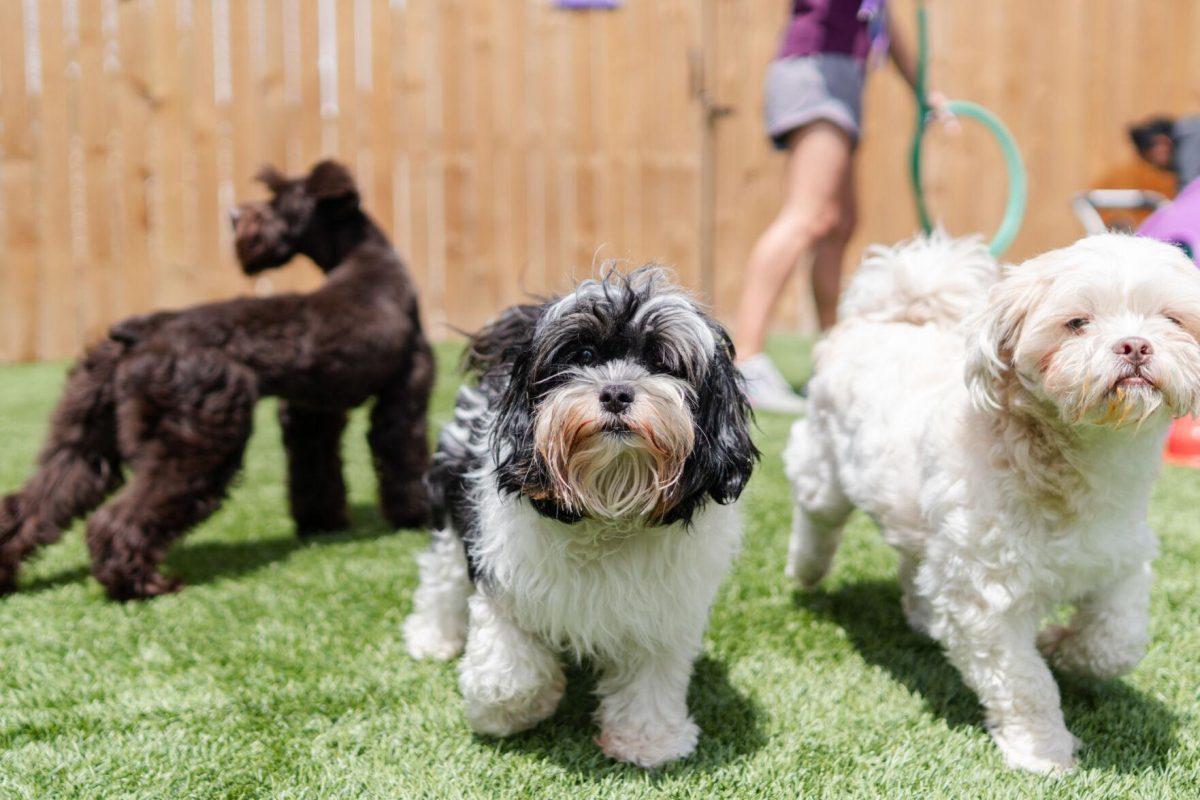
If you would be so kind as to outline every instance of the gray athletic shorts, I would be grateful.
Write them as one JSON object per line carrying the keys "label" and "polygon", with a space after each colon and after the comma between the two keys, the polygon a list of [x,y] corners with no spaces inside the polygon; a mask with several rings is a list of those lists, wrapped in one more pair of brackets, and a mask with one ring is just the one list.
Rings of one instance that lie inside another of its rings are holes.
{"label": "gray athletic shorts", "polygon": [[765,116],[767,132],[777,149],[786,149],[788,136],[792,131],[818,120],[828,120],[846,131],[856,144],[859,138],[862,112],[862,94],[865,77],[865,63],[847,55],[830,53],[773,60],[768,70],[765,83]]}

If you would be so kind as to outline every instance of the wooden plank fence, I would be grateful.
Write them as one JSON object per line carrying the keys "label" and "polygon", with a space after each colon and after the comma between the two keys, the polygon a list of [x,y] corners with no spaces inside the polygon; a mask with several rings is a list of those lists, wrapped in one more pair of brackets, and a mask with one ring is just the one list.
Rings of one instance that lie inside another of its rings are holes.
{"label": "wooden plank fence", "polygon": [[[761,134],[761,81],[788,4],[782,0],[629,0],[615,11],[563,11],[550,0],[5,0],[0,3],[0,362],[69,356],[113,321],[131,313],[235,295],[311,288],[320,278],[311,266],[295,266],[249,281],[235,268],[224,210],[236,200],[260,194],[250,176],[267,161],[295,173],[323,155],[338,157],[355,169],[369,209],[411,261],[434,336],[473,326],[526,293],[560,290],[604,259],[663,260],[724,315],[736,301],[742,262],[779,200],[780,163]],[[1200,5],[1196,0],[1017,0],[1001,3],[931,2],[935,81],[951,94],[979,100],[1006,118],[1025,149],[1031,172],[1031,213],[1014,252],[1018,256],[1067,241],[1078,232],[1066,201],[1099,170],[1130,155],[1121,133],[1126,121],[1149,112],[1196,110],[1198,97]],[[858,180],[862,209],[858,243],[900,238],[914,227],[903,169],[913,107],[894,75],[884,71],[871,80]],[[937,133],[929,168],[931,200],[953,230],[987,229],[1004,203],[1002,166],[984,136],[969,130],[955,139]],[[806,324],[804,281],[797,281],[782,304],[781,325]],[[708,118],[700,96],[736,109],[730,117]],[[914,0],[895,0],[894,12],[910,23]]]}

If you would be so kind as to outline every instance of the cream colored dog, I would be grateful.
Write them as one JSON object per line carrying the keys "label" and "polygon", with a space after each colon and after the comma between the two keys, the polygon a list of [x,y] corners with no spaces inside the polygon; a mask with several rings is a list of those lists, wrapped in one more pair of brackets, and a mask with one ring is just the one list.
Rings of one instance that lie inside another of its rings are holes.
{"label": "cream colored dog", "polygon": [[[1200,271],[1175,247],[1145,239],[1106,233],[1001,270],[978,243],[935,237],[871,251],[842,300],[842,320],[819,347],[807,418],[795,424],[785,458],[797,503],[786,571],[806,587],[816,584],[829,569],[843,522],[855,505],[877,520],[886,541],[899,551],[904,610],[911,626],[939,641],[985,708],[987,726],[1010,765],[1040,772],[1069,770],[1080,742],[1067,730],[1047,660],[1056,667],[1104,679],[1123,674],[1139,663],[1147,648],[1149,591],[1156,538],[1146,523],[1147,508],[1169,422],[1200,406]],[[1076,606],[1069,625],[1038,628],[1063,603]]]}

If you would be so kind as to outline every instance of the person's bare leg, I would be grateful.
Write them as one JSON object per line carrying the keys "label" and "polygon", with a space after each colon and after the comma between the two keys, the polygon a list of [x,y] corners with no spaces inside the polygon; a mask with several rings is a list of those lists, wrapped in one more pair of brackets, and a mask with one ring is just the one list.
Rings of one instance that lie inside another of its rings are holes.
{"label": "person's bare leg", "polygon": [[802,255],[839,226],[843,194],[852,159],[852,140],[846,132],[830,122],[818,121],[793,133],[789,146],[786,195],[783,208],[754,246],[746,267],[744,287],[735,318],[735,339],[739,359],[745,359],[763,351],[768,322],[783,286]]}
{"label": "person's bare leg", "polygon": [[814,245],[811,282],[820,331],[826,331],[835,324],[846,247],[854,231],[857,215],[852,165],[846,172],[840,196],[840,209],[838,226]]}

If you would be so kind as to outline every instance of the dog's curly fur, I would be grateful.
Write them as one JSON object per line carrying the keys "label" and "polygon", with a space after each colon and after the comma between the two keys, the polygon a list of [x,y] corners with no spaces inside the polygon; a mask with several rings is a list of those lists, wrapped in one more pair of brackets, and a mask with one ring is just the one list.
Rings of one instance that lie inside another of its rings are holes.
{"label": "dog's curly fur", "polygon": [[13,591],[20,562],[38,547],[56,540],[72,520],[87,514],[124,483],[122,493],[92,516],[86,529],[93,573],[115,599],[145,598],[173,590],[180,584],[158,572],[170,543],[217,509],[241,464],[257,399],[268,395],[280,397],[280,420],[288,459],[291,509],[300,535],[347,527],[346,498],[338,448],[349,410],[375,397],[369,435],[385,518],[398,528],[423,524],[429,507],[421,479],[427,465],[426,410],[433,377],[433,355],[421,329],[416,291],[408,273],[384,235],[360,208],[358,191],[347,169],[327,160],[303,177],[290,179],[267,167],[258,176],[273,194],[269,201],[243,204],[232,213],[238,257],[247,275],[282,265],[302,253],[329,275],[317,292],[240,299],[130,318],[112,327],[107,338],[90,348],[70,373],[36,469],[21,490],[0,500],[0,591]]}
{"label": "dog's curly fur", "polygon": [[[839,323],[817,350],[808,417],[795,425],[785,456],[796,504],[787,573],[806,587],[818,583],[829,568],[850,508],[860,507],[879,523],[885,540],[899,551],[903,609],[912,628],[936,639],[985,707],[987,727],[1010,765],[1044,773],[1072,769],[1079,741],[1067,730],[1049,665],[1102,680],[1126,673],[1140,661],[1148,644],[1150,564],[1158,545],[1145,517],[1169,422],[1200,407],[1200,274],[1180,250],[1151,240],[1105,233],[1007,269],[999,269],[979,242],[919,239],[896,248],[874,248],[848,288]],[[1067,603],[1077,608],[1067,626],[1038,626]]]}

